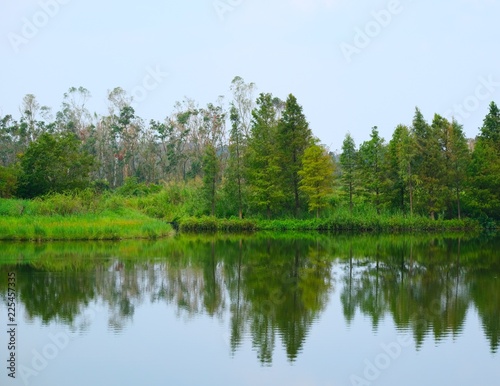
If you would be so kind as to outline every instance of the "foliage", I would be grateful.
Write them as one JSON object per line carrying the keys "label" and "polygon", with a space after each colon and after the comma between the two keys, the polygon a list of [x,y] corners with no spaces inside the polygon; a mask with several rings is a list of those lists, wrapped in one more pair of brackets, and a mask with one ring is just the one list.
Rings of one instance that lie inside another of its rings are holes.
{"label": "foliage", "polygon": [[24,198],[32,198],[52,192],[61,192],[87,188],[90,184],[90,174],[95,164],[92,156],[80,149],[78,137],[71,133],[57,135],[45,134],[41,135],[36,141],[31,143],[26,152],[21,158],[20,165],[22,170],[19,178],[18,195]]}
{"label": "foliage", "polygon": [[300,186],[300,190],[307,195],[309,203],[308,202],[309,211],[316,212],[316,217],[319,217],[319,211],[327,206],[326,197],[333,192],[334,165],[331,157],[323,147],[313,143],[305,150],[302,163],[302,169],[297,173],[301,177]]}
{"label": "foliage", "polygon": [[279,156],[277,152],[277,111],[273,98],[271,94],[261,94],[257,100],[257,107],[252,113],[253,118],[252,122],[251,133],[248,143],[248,152],[247,163],[248,179],[251,186],[250,193],[250,199],[255,206],[260,209],[264,209],[269,219],[271,217],[271,213],[275,212],[284,199],[285,195],[282,189],[282,178],[283,174]]}
{"label": "foliage", "polygon": [[[18,119],[9,114],[0,118],[0,198],[42,198],[35,204],[46,213],[86,213],[77,192],[91,188],[96,196],[96,210],[122,212],[132,208],[155,218],[170,219],[207,215],[224,218],[310,219],[314,217],[329,218],[346,209],[353,217],[359,208],[368,208],[381,218],[394,214],[412,217],[427,216],[431,219],[458,219],[472,217],[491,228],[500,218],[500,109],[492,101],[478,136],[473,139],[466,139],[464,128],[457,122],[435,114],[430,125],[417,107],[410,125],[398,124],[388,144],[380,135],[377,126],[373,127],[369,138],[357,148],[352,135],[346,134],[340,155],[333,156],[336,167],[333,179],[320,188],[318,184],[330,174],[306,153],[313,136],[302,107],[294,95],[290,93],[285,101],[268,93],[261,93],[254,99],[255,85],[236,76],[231,83],[232,100],[227,104],[220,98],[203,106],[188,98],[175,103],[173,112],[163,120],[146,122],[133,110],[131,97],[119,86],[108,93],[107,114],[93,114],[85,107],[92,94],[84,87],[72,87],[64,94],[61,109],[54,114],[30,93],[23,98]],[[24,203],[18,211],[16,204],[7,211],[14,213],[29,209]],[[226,123],[231,126],[226,134]]]}
{"label": "foliage", "polygon": [[358,179],[357,169],[358,167],[358,155],[356,149],[354,140],[350,134],[346,134],[345,138],[342,145],[342,152],[340,156],[341,174],[341,179],[344,190],[347,192],[349,199],[349,206],[351,213],[353,209],[353,197],[355,193],[357,185]]}
{"label": "foliage", "polygon": [[281,180],[283,184],[282,190],[284,194],[285,200],[284,204],[290,208],[292,213],[297,217],[302,206],[300,194],[300,178],[299,171],[301,170],[304,153],[312,138],[312,134],[301,107],[294,96],[290,94],[285,103],[285,107],[282,116],[277,125],[277,146],[276,150],[279,155],[279,161],[283,175]]}
{"label": "foliage", "polygon": [[14,196],[17,189],[18,177],[18,172],[15,167],[5,167],[0,165],[0,198],[9,198]]}
{"label": "foliage", "polygon": [[206,148],[203,160],[203,185],[202,189],[204,201],[210,215],[214,216],[215,214],[217,195],[217,190],[219,182],[219,177],[220,169],[219,160],[217,156],[215,147],[209,144]]}

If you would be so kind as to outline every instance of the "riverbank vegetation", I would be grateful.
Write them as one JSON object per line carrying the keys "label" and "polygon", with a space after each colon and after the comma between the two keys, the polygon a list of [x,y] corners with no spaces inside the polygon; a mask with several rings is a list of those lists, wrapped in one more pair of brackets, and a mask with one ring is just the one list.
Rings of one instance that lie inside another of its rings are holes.
{"label": "riverbank vegetation", "polygon": [[358,146],[347,132],[339,154],[333,153],[314,136],[301,106],[291,93],[284,101],[267,92],[254,97],[255,85],[236,76],[230,87],[232,97],[228,104],[221,99],[202,108],[189,98],[177,103],[173,112],[161,121],[146,121],[135,114],[131,98],[120,88],[109,91],[108,115],[93,114],[85,108],[91,93],[84,88],[71,88],[65,93],[60,110],[53,114],[49,107],[41,106],[34,95],[25,95],[18,120],[11,115],[0,117],[0,239],[96,239],[165,236],[174,227],[186,231],[216,230],[229,231],[275,230],[376,231],[403,231],[484,228],[494,228],[500,216],[500,110],[492,103],[476,138],[467,139],[460,124],[436,114],[429,124],[417,107],[410,125],[398,125],[389,141],[381,138],[377,126],[371,128],[370,137]]}

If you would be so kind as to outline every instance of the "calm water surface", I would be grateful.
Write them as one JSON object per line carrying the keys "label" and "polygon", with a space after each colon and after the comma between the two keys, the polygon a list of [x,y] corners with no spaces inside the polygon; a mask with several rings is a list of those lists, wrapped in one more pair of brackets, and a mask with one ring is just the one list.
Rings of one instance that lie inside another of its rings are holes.
{"label": "calm water surface", "polygon": [[[259,234],[251,236],[179,236],[174,239],[151,242],[0,244],[0,337],[0,385],[86,386],[91,385],[295,385],[299,386],[368,385],[500,385],[500,239],[432,236],[350,236],[303,234]],[[16,272],[16,379],[8,378],[7,279],[9,272]]]}

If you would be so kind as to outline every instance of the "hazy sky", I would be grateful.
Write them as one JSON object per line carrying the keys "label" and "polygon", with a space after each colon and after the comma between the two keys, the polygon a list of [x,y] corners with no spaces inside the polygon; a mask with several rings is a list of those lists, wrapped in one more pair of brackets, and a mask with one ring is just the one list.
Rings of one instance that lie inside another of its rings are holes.
{"label": "hazy sky", "polygon": [[448,117],[453,115],[462,123],[468,136],[475,137],[492,100],[500,103],[500,0],[385,0],[381,1],[341,0],[143,0],[134,2],[113,0],[3,0],[0,4],[0,115],[12,114],[18,119],[21,99],[27,93],[35,94],[40,103],[59,110],[64,92],[70,87],[84,86],[92,93],[88,107],[92,112],[105,113],[107,108],[106,92],[119,86],[137,97],[136,113],[144,119],[163,119],[172,112],[175,102],[189,96],[202,106],[224,94],[230,100],[229,84],[236,74],[257,85],[257,92],[268,92],[283,99],[293,92],[301,105],[315,135],[334,150],[339,149],[346,133],[351,132],[357,144],[368,139],[371,127],[376,125],[387,141],[398,123],[411,124],[415,106],[419,107],[430,122],[435,112]]}

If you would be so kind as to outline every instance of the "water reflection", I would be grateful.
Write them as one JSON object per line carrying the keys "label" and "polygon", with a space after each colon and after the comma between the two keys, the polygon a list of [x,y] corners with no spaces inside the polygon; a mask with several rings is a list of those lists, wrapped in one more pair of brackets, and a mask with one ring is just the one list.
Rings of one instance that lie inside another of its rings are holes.
{"label": "water reflection", "polygon": [[235,355],[248,335],[262,365],[271,365],[277,342],[281,342],[290,363],[298,357],[311,330],[333,296],[339,296],[346,324],[352,323],[358,314],[370,319],[372,327],[376,332],[385,318],[390,316],[399,330],[411,331],[418,349],[429,335],[438,343],[446,337],[461,335],[469,310],[477,311],[493,354],[498,351],[500,324],[500,256],[498,239],[483,240],[454,237],[380,236],[274,235],[264,234],[255,236],[186,236],[154,242],[20,244],[1,244],[0,291],[5,305],[8,271],[16,270],[19,301],[23,303],[27,320],[39,319],[46,324],[53,322],[86,328],[81,322],[82,314],[93,303],[103,304],[108,310],[108,324],[111,331],[119,333],[131,323],[137,309],[147,303],[165,303],[174,307],[179,318],[193,318],[201,314],[221,319],[229,312],[229,338],[231,350]]}

